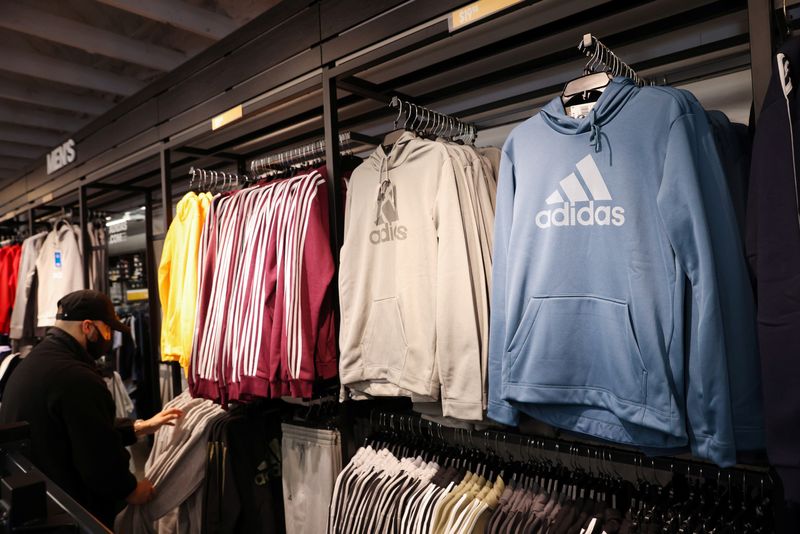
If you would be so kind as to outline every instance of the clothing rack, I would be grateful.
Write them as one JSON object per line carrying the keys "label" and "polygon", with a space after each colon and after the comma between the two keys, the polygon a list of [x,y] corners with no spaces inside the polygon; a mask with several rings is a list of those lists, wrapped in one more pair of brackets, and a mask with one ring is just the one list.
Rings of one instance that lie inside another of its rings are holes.
{"label": "clothing rack", "polygon": [[[189,170],[190,176],[189,190],[194,190],[196,185],[198,190],[228,191],[239,188],[240,183],[247,183],[250,179],[248,176],[226,171],[209,170],[193,167]],[[223,180],[220,184],[220,178]]]}
{"label": "clothing rack", "polygon": [[474,143],[477,136],[477,128],[474,124],[468,123],[451,116],[413,103],[394,96],[389,103],[390,108],[398,108],[398,114],[394,122],[394,128],[397,129],[401,116],[406,115],[402,128],[439,137],[448,138],[454,140],[461,140],[468,143]]}
{"label": "clothing rack", "polygon": [[578,44],[578,49],[585,55],[590,58],[584,70],[585,74],[601,72],[607,72],[614,76],[624,76],[630,78],[639,86],[648,85],[652,85],[655,83],[638,75],[636,71],[621,59],[608,47],[600,41],[592,33],[586,33]]}
{"label": "clothing rack", "polygon": [[70,222],[74,222],[75,215],[72,208],[66,208],[62,207],[59,211],[47,215],[34,220],[34,224],[53,225],[62,220]]}
{"label": "clothing rack", "polygon": [[[320,163],[324,160],[326,145],[324,138],[309,143],[253,160],[249,163],[251,171],[255,174],[277,170],[284,170],[292,166],[303,165],[313,162]],[[354,143],[376,146],[379,144],[379,140],[367,135],[349,131],[339,133],[339,144],[341,154],[352,155]]]}
{"label": "clothing rack", "polygon": [[724,469],[708,462],[676,457],[652,457],[638,451],[607,445],[585,443],[558,438],[527,435],[496,429],[478,431],[447,427],[437,422],[422,419],[419,415],[388,412],[374,409],[370,413],[370,426],[372,430],[396,433],[400,436],[410,436],[424,439],[491,451],[498,455],[504,451],[513,459],[525,459],[540,456],[545,452],[566,455],[572,460],[583,459],[590,461],[610,462],[633,466],[639,471],[644,470],[680,473],[690,476],[730,481],[744,481],[764,487],[773,485],[773,480],[768,467],[764,466],[738,464],[733,468]]}

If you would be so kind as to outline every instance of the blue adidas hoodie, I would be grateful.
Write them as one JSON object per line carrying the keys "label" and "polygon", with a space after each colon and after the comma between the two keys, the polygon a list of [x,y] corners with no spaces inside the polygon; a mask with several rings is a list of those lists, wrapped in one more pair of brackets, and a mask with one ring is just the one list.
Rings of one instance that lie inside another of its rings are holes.
{"label": "blue adidas hoodie", "polygon": [[[636,87],[629,79],[617,78],[608,86],[586,119],[567,117],[559,98],[552,101],[541,112],[516,128],[504,145],[498,186],[490,340],[489,416],[502,423],[516,424],[519,410],[553,425],[604,439],[652,449],[670,449],[690,446],[694,454],[725,466],[734,464],[737,438],[751,446],[759,442],[761,414],[759,376],[744,376],[756,361],[752,298],[730,198],[705,114],[691,97],[674,89]],[[739,433],[734,418],[743,420]]]}

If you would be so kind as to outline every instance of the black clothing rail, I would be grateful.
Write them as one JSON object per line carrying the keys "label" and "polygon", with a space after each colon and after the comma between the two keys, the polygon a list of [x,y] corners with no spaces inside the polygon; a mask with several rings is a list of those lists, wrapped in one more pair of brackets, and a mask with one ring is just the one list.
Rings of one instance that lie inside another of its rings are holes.
{"label": "black clothing rail", "polygon": [[710,462],[674,456],[649,456],[639,451],[618,446],[584,442],[560,437],[548,437],[523,434],[502,428],[494,428],[474,431],[448,427],[436,422],[423,419],[419,414],[391,412],[376,409],[370,412],[370,425],[373,430],[394,432],[399,436],[409,436],[485,450],[491,450],[500,455],[504,449],[507,454],[523,461],[529,457],[535,457],[543,452],[548,452],[565,455],[564,459],[571,457],[630,465],[642,470],[654,470],[722,480],[746,481],[751,485],[770,486],[774,484],[768,465],[737,464],[734,468],[721,468]]}

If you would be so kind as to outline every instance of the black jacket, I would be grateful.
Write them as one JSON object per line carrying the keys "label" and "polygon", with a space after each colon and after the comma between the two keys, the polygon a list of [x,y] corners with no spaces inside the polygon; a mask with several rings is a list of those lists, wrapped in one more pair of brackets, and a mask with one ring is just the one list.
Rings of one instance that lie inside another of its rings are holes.
{"label": "black jacket", "polygon": [[747,220],[747,253],[752,272],[756,280],[758,315],[758,332],[761,357],[768,456],[782,478],[787,499],[800,503],[800,388],[797,381],[800,368],[800,229],[798,221],[798,179],[796,167],[800,167],[800,39],[795,38],[785,43],[781,50],[789,62],[789,73],[793,88],[785,98],[777,71],[777,61],[773,55],[773,74],[755,131],[750,179]]}
{"label": "black jacket", "polygon": [[129,471],[129,455],[124,447],[136,440],[130,420],[116,420],[114,400],[86,350],[69,334],[57,328],[51,328],[45,337],[16,368],[5,389],[0,410],[0,425],[26,420],[31,426],[31,461],[48,477],[107,525],[111,525],[119,503],[135,489],[137,481]]}

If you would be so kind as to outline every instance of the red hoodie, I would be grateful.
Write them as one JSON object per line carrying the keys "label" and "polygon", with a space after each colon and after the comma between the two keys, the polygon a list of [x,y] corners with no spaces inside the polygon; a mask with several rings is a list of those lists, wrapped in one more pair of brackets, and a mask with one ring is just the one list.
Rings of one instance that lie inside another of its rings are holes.
{"label": "red hoodie", "polygon": [[10,319],[16,293],[17,281],[21,250],[21,245],[16,244],[0,248],[0,334],[8,334],[10,327]]}

